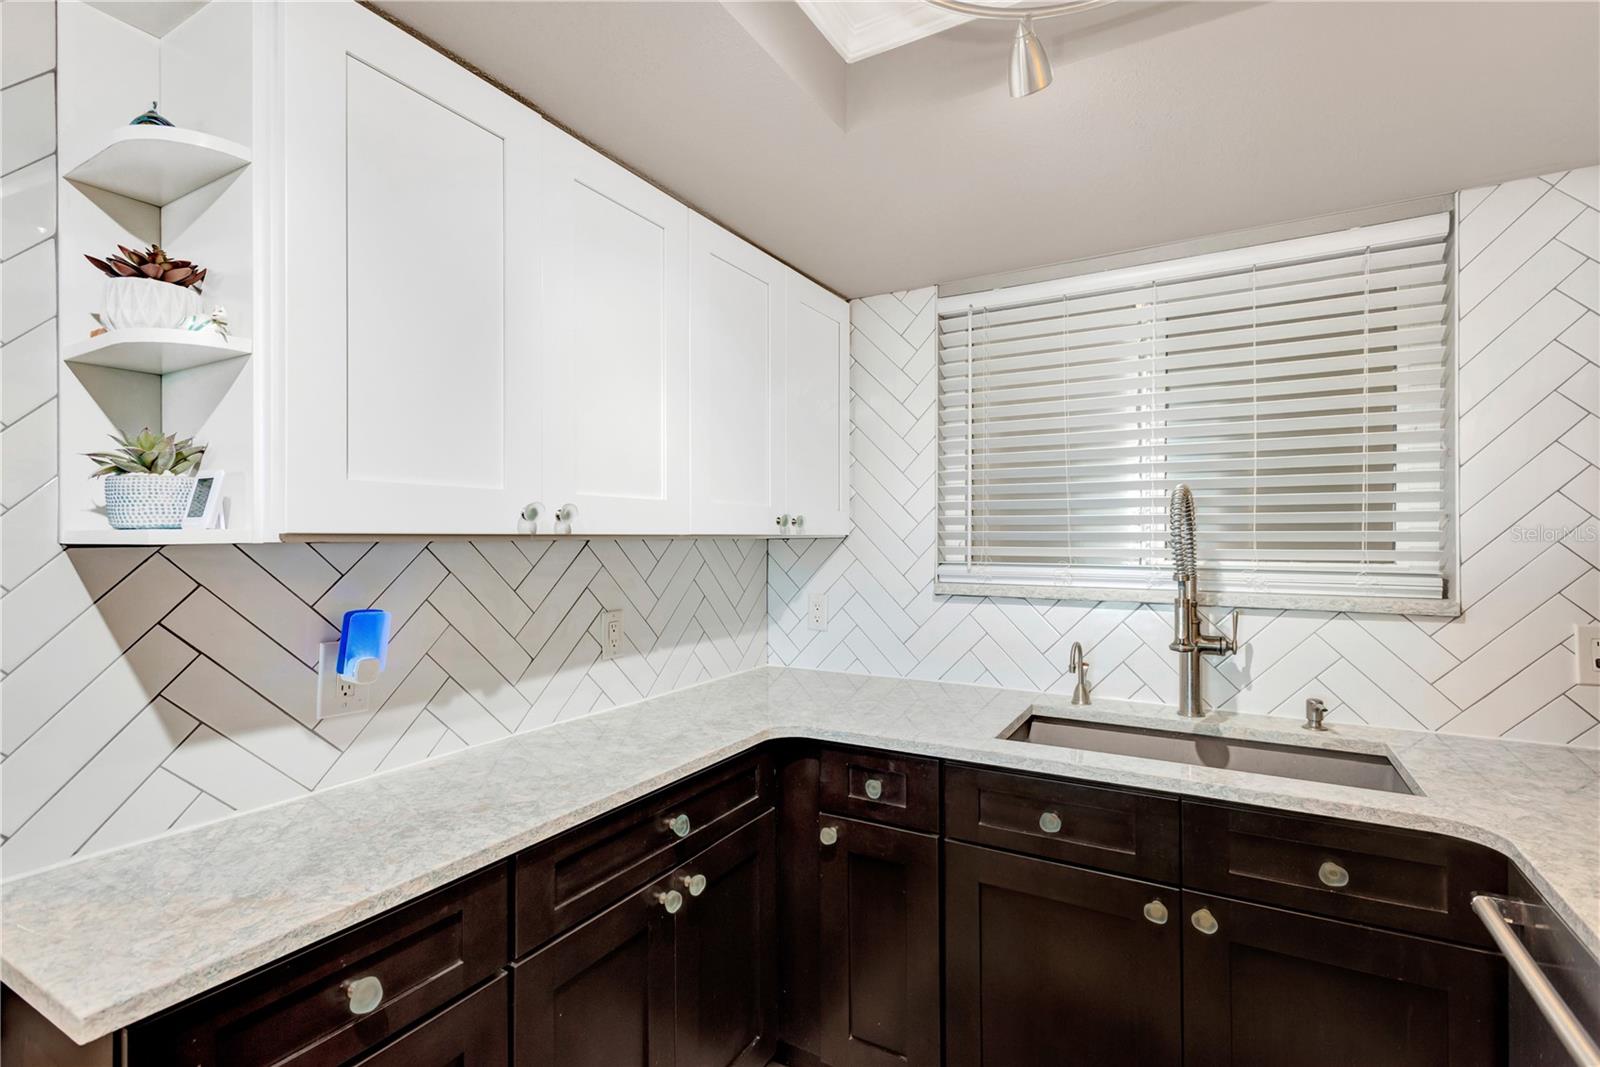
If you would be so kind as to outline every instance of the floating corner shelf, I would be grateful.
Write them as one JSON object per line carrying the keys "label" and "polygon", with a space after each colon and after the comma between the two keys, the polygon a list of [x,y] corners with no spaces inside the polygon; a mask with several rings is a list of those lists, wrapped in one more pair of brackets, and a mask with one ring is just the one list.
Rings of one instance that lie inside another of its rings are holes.
{"label": "floating corner shelf", "polygon": [[149,125],[119,127],[99,150],[63,175],[69,181],[101,189],[159,207],[164,206],[249,164],[250,149],[233,141],[189,129]]}
{"label": "floating corner shelf", "polygon": [[225,340],[213,330],[191,331],[174,329],[137,328],[113,330],[88,339],[63,346],[62,357],[67,362],[157,374],[163,374],[219,362],[251,354],[251,344],[248,338],[231,337]]}
{"label": "floating corner shelf", "polygon": [[118,530],[107,525],[91,529],[61,529],[59,543],[69,546],[149,546],[251,543],[253,539],[249,531],[228,529],[152,529]]}

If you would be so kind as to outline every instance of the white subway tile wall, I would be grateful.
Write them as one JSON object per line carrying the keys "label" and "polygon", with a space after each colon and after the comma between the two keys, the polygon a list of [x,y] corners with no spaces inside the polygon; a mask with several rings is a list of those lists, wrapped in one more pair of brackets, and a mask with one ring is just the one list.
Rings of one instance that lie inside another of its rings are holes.
{"label": "white subway tile wall", "polygon": [[[1205,661],[1207,701],[1224,710],[1299,716],[1306,697],[1323,697],[1337,720],[1600,747],[1600,689],[1575,684],[1572,626],[1600,617],[1600,168],[1594,167],[1469,191],[1461,196],[1458,361],[1463,615],[1452,620],[1330,612],[1247,610],[1241,616],[1242,651],[1232,659]],[[1066,669],[1071,644],[1083,642],[1093,690],[1103,696],[1171,702],[1177,691],[1167,606],[934,596],[936,357],[934,289],[865,298],[852,302],[852,535],[847,539],[773,542],[768,549],[770,663],[1011,686],[1069,694],[1076,680]],[[808,599],[819,592],[826,596],[831,619],[821,632],[808,628]],[[1216,621],[1227,608],[1205,610]]]}

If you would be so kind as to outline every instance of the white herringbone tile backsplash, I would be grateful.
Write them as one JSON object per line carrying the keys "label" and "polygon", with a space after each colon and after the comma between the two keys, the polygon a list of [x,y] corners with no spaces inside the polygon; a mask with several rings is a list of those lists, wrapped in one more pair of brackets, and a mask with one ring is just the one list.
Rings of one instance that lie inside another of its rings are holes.
{"label": "white herringbone tile backsplash", "polygon": [[[516,540],[146,549],[73,549],[57,554],[5,596],[0,721],[0,867],[6,875],[291,797],[585,713],[759,665],[764,657],[765,545],[760,540]],[[314,712],[318,643],[335,639],[343,611],[368,605],[390,610],[394,629],[387,669],[375,685],[373,712],[318,721]],[[600,660],[603,611],[625,611],[623,654]]]}
{"label": "white herringbone tile backsplash", "polygon": [[[1600,168],[1516,181],[1461,194],[1459,236],[1459,438],[1463,615],[1452,620],[1308,611],[1246,610],[1241,617],[1242,652],[1222,662],[1207,661],[1205,691],[1212,705],[1241,712],[1299,714],[1306,696],[1326,698],[1334,717],[1396,727],[1600,746],[1600,691],[1575,684],[1572,626],[1600,615],[1600,211]],[[852,303],[852,535],[845,540],[774,541],[768,551],[769,659],[771,663],[1069,693],[1076,679],[1066,671],[1070,645],[1083,642],[1095,692],[1105,696],[1172,702],[1177,679],[1170,641],[1170,607],[1149,605],[934,596],[936,435],[934,289],[858,299]],[[807,626],[807,602],[814,591],[827,594],[829,625],[818,633]]]}

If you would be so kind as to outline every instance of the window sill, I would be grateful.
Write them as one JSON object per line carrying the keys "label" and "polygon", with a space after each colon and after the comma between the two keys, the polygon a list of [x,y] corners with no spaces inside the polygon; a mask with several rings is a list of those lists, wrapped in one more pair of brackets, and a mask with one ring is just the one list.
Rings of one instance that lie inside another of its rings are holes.
{"label": "window sill", "polygon": [[[1447,617],[1460,616],[1461,608],[1458,600],[1448,600],[1396,597],[1313,594],[1229,592],[1221,593],[1200,591],[1198,602],[1203,605],[1249,608],[1265,608]],[[1176,597],[1176,589],[1093,588],[987,582],[967,582],[935,580],[933,594],[943,596],[978,596],[1057,600],[1079,602],[1146,603],[1169,603]]]}

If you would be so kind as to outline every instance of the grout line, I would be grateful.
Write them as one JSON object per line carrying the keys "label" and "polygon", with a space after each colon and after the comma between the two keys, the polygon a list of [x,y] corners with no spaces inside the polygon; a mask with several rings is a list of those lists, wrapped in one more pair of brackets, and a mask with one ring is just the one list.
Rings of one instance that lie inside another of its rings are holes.
{"label": "grout line", "polygon": [[[70,855],[74,857],[82,855],[82,850],[92,840],[127,804],[155,775],[159,771],[165,770],[164,763],[166,758],[169,758],[172,753],[170,750],[166,757],[159,761],[144,778],[117,803],[113,809],[90,833],[81,844],[76,847]],[[147,837],[153,837],[166,832],[171,829],[172,824],[176,822],[182,815],[199,797],[191,799],[178,814],[176,817],[163,828],[154,831]],[[172,751],[174,751],[196,731],[200,724],[197,719],[194,724],[173,746]],[[75,772],[74,777],[76,777],[76,773],[81,773],[86,766],[88,761],[85,761],[84,765],[80,767],[78,772]],[[99,854],[99,849],[95,852],[90,854]],[[135,841],[144,839],[146,838],[136,838]],[[130,844],[134,842],[125,842]],[[120,847],[120,845],[111,847]],[[184,784],[192,784],[187,782]],[[191,720],[194,717],[190,716]],[[166,699],[158,697],[160,699]]]}

